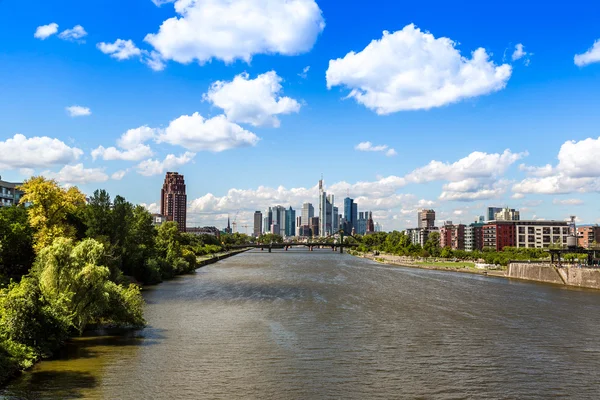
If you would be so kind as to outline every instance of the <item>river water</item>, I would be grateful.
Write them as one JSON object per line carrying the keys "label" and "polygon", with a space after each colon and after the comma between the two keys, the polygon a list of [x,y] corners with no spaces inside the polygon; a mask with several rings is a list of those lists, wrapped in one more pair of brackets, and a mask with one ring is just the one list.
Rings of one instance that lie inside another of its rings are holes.
{"label": "river water", "polygon": [[509,398],[514,399],[562,397],[600,399],[600,293],[472,275],[383,266],[370,261],[326,251],[295,250],[287,252],[249,252],[204,268],[191,275],[166,282],[145,292],[147,328],[124,336],[85,337],[74,341],[57,360],[42,362],[0,392],[0,397],[31,399],[87,398],[92,399],[374,399],[411,398],[458,399]]}

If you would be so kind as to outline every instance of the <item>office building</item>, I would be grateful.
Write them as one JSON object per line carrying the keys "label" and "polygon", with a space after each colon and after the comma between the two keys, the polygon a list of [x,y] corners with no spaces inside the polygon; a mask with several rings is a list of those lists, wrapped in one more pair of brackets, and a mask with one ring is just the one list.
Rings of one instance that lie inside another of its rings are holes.
{"label": "office building", "polygon": [[288,210],[286,210],[285,217],[285,236],[290,237],[291,237],[295,236],[296,232],[296,213],[294,209],[290,206]]}
{"label": "office building", "polygon": [[492,221],[496,219],[496,214],[502,211],[502,208],[496,207],[488,207],[487,210],[487,217],[486,221]]}
{"label": "office building", "polygon": [[296,218],[295,225],[295,236],[301,236],[300,233],[300,229],[302,225],[302,218],[301,216],[297,216]]}
{"label": "office building", "polygon": [[298,235],[299,237],[308,238],[312,237],[311,229],[310,225],[301,225],[299,229],[299,233]]}
{"label": "office building", "polygon": [[255,211],[254,216],[254,226],[253,233],[254,237],[258,237],[262,234],[263,220],[263,216],[262,212],[258,211]]}
{"label": "office building", "polygon": [[433,232],[440,232],[436,226],[431,228],[419,228],[407,229],[405,232],[409,238],[412,244],[417,245],[423,247],[429,238],[429,235]]}
{"label": "office building", "polygon": [[579,246],[587,249],[595,246],[600,244],[600,226],[595,225],[593,226],[581,226],[577,228],[578,244]]}
{"label": "office building", "polygon": [[280,233],[280,226],[276,223],[275,222],[271,224],[270,233],[272,234],[279,235]]}
{"label": "office building", "polygon": [[302,207],[301,217],[303,225],[308,225],[310,220],[310,219],[314,217],[314,208],[312,204],[310,203],[304,203]]}
{"label": "office building", "polygon": [[0,180],[0,207],[8,206],[12,206],[18,204],[20,200],[24,193],[16,188],[23,184],[21,183],[12,183]]}
{"label": "office building", "polygon": [[309,226],[310,224],[311,237],[317,237],[319,236],[319,232],[320,224],[319,217],[314,217],[310,219],[310,221]]}
{"label": "office building", "polygon": [[319,224],[320,222],[319,231],[319,235],[323,237],[324,236],[328,236],[333,233],[334,223],[333,217],[334,197],[333,195],[329,195],[324,191],[323,180],[319,180]]}
{"label": "office building", "polygon": [[332,233],[334,233],[334,234],[338,232],[340,228],[339,223],[339,211],[338,207],[333,207],[333,226]]}
{"label": "office building", "polygon": [[503,209],[499,212],[495,214],[495,220],[498,221],[519,221],[520,219],[520,212],[514,209],[511,209],[507,207]]}
{"label": "office building", "polygon": [[434,227],[435,227],[435,211],[433,210],[422,210],[418,212],[418,228],[425,229],[430,229]]}
{"label": "office building", "polygon": [[367,213],[363,212],[359,212],[358,215],[357,226],[356,233],[362,235],[366,234],[367,228]]}
{"label": "office building", "polygon": [[175,221],[182,232],[186,231],[186,215],[187,200],[184,176],[176,172],[167,172],[161,193],[161,210],[160,214],[166,216],[169,221]]}
{"label": "office building", "polygon": [[368,212],[367,227],[366,235],[367,234],[374,233],[375,231],[374,222],[372,216],[372,212]]}
{"label": "office building", "polygon": [[354,228],[353,216],[354,200],[348,197],[344,199],[344,214],[343,214],[345,222],[351,227],[348,230],[348,226],[344,227],[346,233],[350,233],[352,228],[353,226]]}

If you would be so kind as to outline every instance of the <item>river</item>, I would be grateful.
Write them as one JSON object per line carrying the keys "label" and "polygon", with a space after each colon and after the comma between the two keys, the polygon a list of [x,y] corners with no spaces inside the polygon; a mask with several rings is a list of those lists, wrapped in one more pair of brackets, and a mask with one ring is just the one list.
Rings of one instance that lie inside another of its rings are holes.
{"label": "river", "polygon": [[145,291],[147,329],[119,336],[86,337],[74,340],[57,359],[40,363],[0,392],[0,398],[13,399],[301,399],[345,398],[350,399],[432,398],[436,399],[483,398],[600,398],[600,293],[475,275],[393,267],[327,251],[292,250],[269,253],[255,250],[220,262]]}

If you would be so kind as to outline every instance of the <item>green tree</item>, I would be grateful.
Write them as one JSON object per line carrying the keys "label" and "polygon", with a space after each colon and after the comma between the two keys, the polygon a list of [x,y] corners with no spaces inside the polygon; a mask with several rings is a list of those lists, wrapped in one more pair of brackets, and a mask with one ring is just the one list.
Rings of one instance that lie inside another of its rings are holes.
{"label": "green tree", "polygon": [[440,236],[439,232],[431,232],[428,237],[428,239],[423,247],[424,250],[432,256],[436,257],[440,255],[441,251],[440,246]]}
{"label": "green tree", "polygon": [[[99,242],[93,239],[87,239],[77,244],[73,243],[72,239],[60,238],[55,240],[53,244],[40,251],[34,268],[35,274],[39,279],[41,293],[57,313],[67,319],[72,327],[81,333],[88,324],[95,323],[101,323],[143,325],[140,289],[133,285],[125,289],[119,289],[115,283],[109,280],[110,273],[108,268],[100,264],[105,259],[104,246]],[[109,305],[115,304],[114,297],[131,304],[125,316],[120,312],[115,314]]]}
{"label": "green tree", "polygon": [[20,279],[21,276],[27,274],[33,263],[35,256],[33,248],[33,238],[34,232],[28,221],[27,212],[24,207],[20,206],[0,207],[0,274],[8,278]]}
{"label": "green tree", "polygon": [[34,249],[38,252],[46,246],[52,243],[55,238],[62,237],[75,237],[76,231],[75,227],[67,222],[70,214],[74,214],[85,205],[86,198],[75,186],[67,189],[61,188],[56,181],[47,179],[43,177],[33,177],[23,183],[20,189],[25,193],[21,200],[24,203],[32,203],[27,209],[29,218],[29,222],[35,231],[34,240]]}

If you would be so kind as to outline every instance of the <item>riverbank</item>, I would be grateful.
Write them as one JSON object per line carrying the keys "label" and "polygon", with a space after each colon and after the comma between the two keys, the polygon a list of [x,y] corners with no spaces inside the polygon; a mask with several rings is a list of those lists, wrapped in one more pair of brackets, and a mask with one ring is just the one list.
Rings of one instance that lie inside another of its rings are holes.
{"label": "riverbank", "polygon": [[[26,369],[21,369],[16,361],[12,360],[0,350],[0,388],[4,387],[7,384],[13,379],[17,377],[22,373],[32,368],[36,364],[44,360],[45,359],[40,359],[33,363]],[[250,250],[251,249],[242,249],[238,250],[234,250],[208,255],[197,258],[197,262],[195,270],[213,264],[217,262]],[[131,281],[137,285],[144,287],[138,282]],[[59,352],[60,348],[56,351]]]}
{"label": "riverbank", "polygon": [[351,254],[357,257],[369,259],[373,261],[388,265],[400,266],[404,267],[453,272],[457,272],[492,276],[503,277],[507,277],[505,270],[500,269],[478,268],[476,267],[475,263],[469,262],[428,262],[418,261],[413,258],[382,253],[377,255],[362,253],[357,253],[355,254]]}

